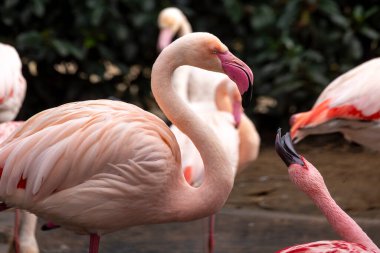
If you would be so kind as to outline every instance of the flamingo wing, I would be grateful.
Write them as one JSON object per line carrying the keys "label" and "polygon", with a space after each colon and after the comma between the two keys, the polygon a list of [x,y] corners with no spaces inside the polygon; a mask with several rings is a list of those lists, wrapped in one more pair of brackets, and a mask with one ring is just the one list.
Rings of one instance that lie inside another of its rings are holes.
{"label": "flamingo wing", "polygon": [[[68,104],[41,112],[24,123],[0,148],[0,167],[2,171],[0,182],[0,196],[10,203],[16,203],[20,206],[30,206],[61,191],[69,189],[92,180],[99,181],[100,177],[107,181],[121,176],[125,181],[125,188],[142,185],[151,179],[157,187],[162,187],[172,171],[168,168],[180,167],[180,155],[178,145],[174,137],[163,121],[135,106],[123,102],[104,100],[96,100]],[[26,188],[23,195],[17,194],[19,188]],[[150,171],[149,177],[145,171]],[[132,167],[137,170],[132,171]]]}
{"label": "flamingo wing", "polygon": [[380,104],[378,100],[380,93],[378,86],[380,82],[380,78],[377,72],[380,67],[380,58],[377,58],[364,63],[342,75],[336,79],[323,91],[313,107],[310,111],[294,115],[291,119],[291,123],[292,127],[291,132],[293,139],[299,130],[305,131],[305,133],[298,133],[300,140],[305,135],[315,133],[326,133],[339,131],[344,128],[351,128],[351,121],[360,121],[371,122],[380,120]]}

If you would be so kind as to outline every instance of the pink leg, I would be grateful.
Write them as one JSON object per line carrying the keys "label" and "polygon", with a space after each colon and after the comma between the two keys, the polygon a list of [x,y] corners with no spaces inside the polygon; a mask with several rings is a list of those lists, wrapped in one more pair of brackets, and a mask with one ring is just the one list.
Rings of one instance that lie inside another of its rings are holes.
{"label": "pink leg", "polygon": [[100,236],[97,234],[90,234],[90,240],[89,253],[98,253],[99,247]]}
{"label": "pink leg", "polygon": [[208,251],[209,253],[213,253],[214,251],[214,234],[215,218],[215,214],[214,214],[209,217],[209,234],[208,247]]}
{"label": "pink leg", "polygon": [[20,227],[20,211],[19,209],[15,209],[15,217],[14,228],[13,241],[15,253],[20,253],[19,233]]}

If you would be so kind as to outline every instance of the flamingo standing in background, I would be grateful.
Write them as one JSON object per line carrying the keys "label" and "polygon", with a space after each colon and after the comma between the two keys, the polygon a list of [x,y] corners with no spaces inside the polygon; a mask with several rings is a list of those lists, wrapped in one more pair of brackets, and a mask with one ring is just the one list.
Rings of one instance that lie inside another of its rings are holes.
{"label": "flamingo standing in background", "polygon": [[[0,123],[0,144],[19,127],[23,123],[13,121],[16,117],[21,107],[25,97],[26,89],[26,81],[22,74],[22,64],[19,56],[16,50],[12,46],[0,43]],[[37,220],[36,216],[25,211],[20,211],[16,209],[15,224],[15,229],[10,251],[14,250],[17,253],[38,253],[39,251],[38,245],[35,236],[35,229]]]}
{"label": "flamingo standing in background", "polygon": [[[234,176],[241,167],[238,167],[239,151],[239,139],[237,126],[241,120],[239,114],[232,115],[233,106],[237,106],[241,109],[241,99],[240,94],[235,85],[231,86],[232,82],[223,82],[216,88],[215,98],[215,102],[207,101],[189,103],[189,105],[212,129],[221,143],[226,153],[233,172]],[[182,169],[188,183],[196,187],[202,184],[205,170],[201,155],[190,139],[173,124],[170,128],[174,134],[178,142],[181,151]],[[209,217],[209,227],[208,250],[211,253],[214,249],[214,235],[213,235],[215,219],[214,214]]]}
{"label": "flamingo standing in background", "polygon": [[[15,209],[15,219],[14,232],[12,240],[10,244],[10,248],[8,252],[23,253],[39,253],[39,249],[37,241],[35,236],[35,232],[37,223],[37,217],[33,214],[23,210]],[[0,123],[0,143],[4,142],[8,138],[25,122],[19,121],[8,121],[10,122]]]}
{"label": "flamingo standing in background", "polygon": [[174,70],[179,66],[187,64],[214,71],[224,72],[234,80],[243,97],[243,106],[248,106],[252,95],[253,75],[249,67],[229,52],[227,47],[216,37],[207,33],[193,33],[175,41],[160,54],[152,68],[152,92],[158,104],[168,118],[182,131],[189,136],[201,154],[205,165],[204,181],[200,187],[194,188],[187,183],[180,168],[181,164],[179,148],[174,136],[164,122],[157,117],[133,105],[118,101],[106,100],[85,101],[67,104],[40,112],[28,120],[9,138],[0,146],[0,167],[2,168],[0,182],[0,198],[3,202],[1,208],[14,207],[26,209],[56,224],[79,233],[90,233],[90,253],[98,252],[100,235],[136,225],[192,220],[211,215],[223,206],[233,186],[232,170],[225,153],[214,133],[181,99],[171,87],[171,77]]}
{"label": "flamingo standing in background", "polygon": [[327,252],[366,253],[364,252],[380,253],[380,250],[354,220],[343,211],[332,198],[324,182],[323,178],[317,169],[303,157],[297,154],[293,146],[289,133],[282,137],[280,129],[277,134],[275,145],[278,154],[288,167],[288,172],[291,180],[299,189],[307,194],[322,212],[332,227],[345,241],[320,241],[291,247],[278,251],[278,253]]}
{"label": "flamingo standing in background", "polygon": [[12,46],[0,43],[0,110],[0,122],[6,122],[11,121],[15,119],[20,109],[24,99],[26,91],[26,82],[22,74],[22,66],[20,58],[16,50]]}
{"label": "flamingo standing in background", "polygon": [[380,92],[380,77],[379,73],[380,65],[380,58],[376,58],[360,65],[337,78],[323,91],[310,111],[296,114],[291,117],[291,137],[297,142],[311,134],[320,134],[336,132],[341,132],[347,140],[352,141],[375,150],[380,150],[380,104],[379,100]]}
{"label": "flamingo standing in background", "polygon": [[[224,74],[212,72],[191,66],[179,66],[174,72],[172,80],[173,86],[178,94],[186,101],[190,103],[195,102],[205,102],[214,103],[215,101],[217,87],[222,87],[225,85],[231,87],[236,85]],[[254,125],[250,119],[241,111],[241,102],[235,99],[232,106],[232,112],[237,123],[240,142],[239,147],[239,171],[247,165],[257,159],[260,143],[260,138]],[[192,32],[191,26],[185,15],[177,8],[170,7],[162,10],[159,15],[158,20],[158,24],[160,31],[158,42],[158,49],[161,50],[169,45],[178,32],[179,37]]]}
{"label": "flamingo standing in background", "polygon": [[[242,111],[241,104],[241,100],[233,94],[233,88],[237,86],[224,74],[212,72],[191,66],[181,66],[173,73],[172,83],[177,93],[203,118],[213,129],[221,141],[224,148],[228,153],[235,176],[238,169],[240,171],[250,163],[257,159],[260,142],[260,138],[254,125],[251,121]],[[170,7],[162,10],[159,15],[158,20],[158,25],[160,29],[157,46],[158,50],[160,51],[170,44],[177,33],[180,36],[193,32],[191,26],[185,15],[178,8]],[[183,164],[182,168],[189,183],[196,186],[201,184],[204,168],[202,160],[198,151],[187,136],[181,132],[173,125],[171,128],[179,142]],[[214,222],[214,216],[210,217],[208,242],[209,253],[213,252],[214,244],[213,234]],[[229,111],[233,115],[238,131],[234,129],[229,115],[220,111]],[[218,110],[214,107],[216,102]]]}

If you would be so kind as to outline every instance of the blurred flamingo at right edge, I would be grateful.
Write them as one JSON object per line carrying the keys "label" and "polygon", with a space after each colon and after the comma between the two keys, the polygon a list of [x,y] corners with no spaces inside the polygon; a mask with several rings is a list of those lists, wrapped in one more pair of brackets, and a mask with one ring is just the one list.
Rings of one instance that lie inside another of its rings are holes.
{"label": "blurred flamingo at right edge", "polygon": [[317,169],[302,156],[297,153],[294,148],[289,133],[282,137],[279,129],[275,142],[276,150],[278,154],[288,167],[289,176],[294,185],[307,195],[316,205],[321,211],[337,234],[345,241],[321,241],[293,246],[279,251],[276,253],[313,253],[311,252],[320,253],[334,252],[337,253],[380,253],[380,250],[374,243],[353,219],[341,209],[331,196],[324,182],[323,178]]}
{"label": "blurred flamingo at right edge", "polygon": [[310,111],[296,114],[292,116],[290,120],[291,128],[291,136],[296,143],[309,135],[337,132],[341,132],[346,139],[357,143],[375,150],[380,150],[380,77],[379,73],[380,67],[380,58],[376,58],[360,65],[335,79],[321,94],[313,107]]}

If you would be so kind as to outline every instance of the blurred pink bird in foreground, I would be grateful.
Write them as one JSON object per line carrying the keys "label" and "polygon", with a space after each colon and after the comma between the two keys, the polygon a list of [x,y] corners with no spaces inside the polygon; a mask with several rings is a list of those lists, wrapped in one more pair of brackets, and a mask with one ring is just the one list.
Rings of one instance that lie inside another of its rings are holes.
{"label": "blurred pink bird in foreground", "polygon": [[0,122],[6,122],[11,121],[15,119],[19,111],[24,99],[26,91],[26,82],[22,74],[21,70],[22,66],[20,58],[16,50],[12,46],[0,43]]}
{"label": "blurred pink bird in foreground", "polygon": [[296,114],[292,116],[290,122],[292,126],[291,131],[291,137],[297,142],[309,135],[314,134],[320,134],[336,132],[341,132],[347,140],[352,141],[375,150],[380,151],[380,104],[379,100],[380,94],[380,77],[379,73],[380,65],[380,58],[376,58],[360,65],[335,79],[321,94],[313,107],[310,111]]}
{"label": "blurred pink bird in foreground", "polygon": [[347,241],[320,241],[291,247],[278,251],[278,253],[305,252],[337,252],[341,253],[345,252],[358,253],[370,252],[375,253],[380,253],[380,250],[354,220],[343,211],[332,198],[324,182],[323,178],[317,169],[303,157],[296,152],[292,144],[289,133],[282,137],[280,129],[277,134],[275,145],[278,154],[288,167],[288,171],[291,181],[302,191],[306,193],[322,212],[338,235]]}
{"label": "blurred pink bird in foreground", "polygon": [[90,253],[98,252],[100,235],[136,225],[192,220],[211,215],[223,206],[232,188],[233,182],[232,170],[224,151],[211,129],[184,103],[171,87],[171,76],[176,67],[187,64],[214,71],[225,72],[233,79],[241,92],[244,106],[248,106],[252,95],[253,74],[248,66],[231,54],[226,46],[216,37],[207,33],[193,33],[175,41],[160,54],[152,68],[152,91],[158,104],[168,118],[182,131],[188,135],[201,153],[205,166],[204,181],[200,187],[194,188],[186,182],[181,169],[180,151],[174,136],[164,122],[157,117],[133,105],[118,101],[104,100],[70,103],[38,113],[27,121],[0,147],[0,166],[2,170],[0,181],[0,199],[4,202],[1,208],[16,207],[26,209],[58,225],[77,232],[90,234]]}

